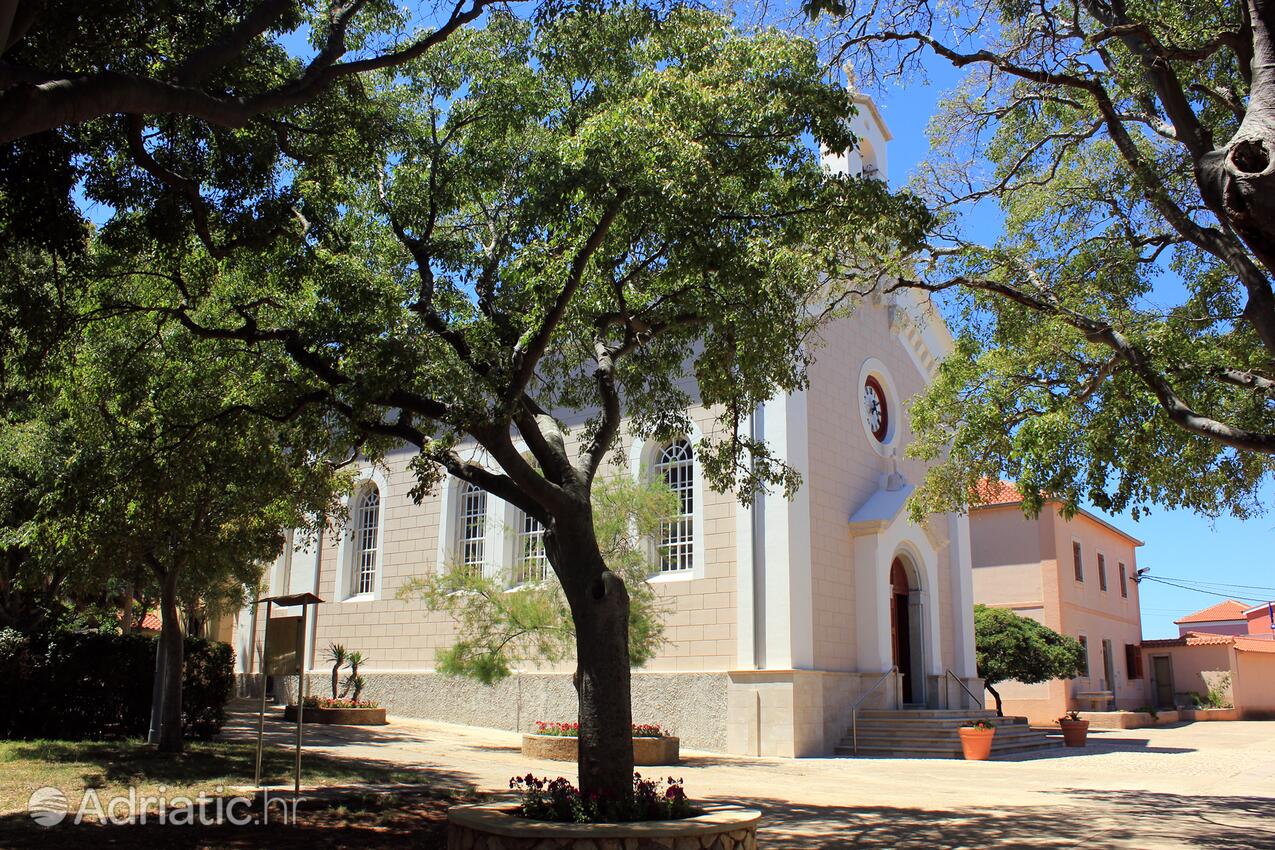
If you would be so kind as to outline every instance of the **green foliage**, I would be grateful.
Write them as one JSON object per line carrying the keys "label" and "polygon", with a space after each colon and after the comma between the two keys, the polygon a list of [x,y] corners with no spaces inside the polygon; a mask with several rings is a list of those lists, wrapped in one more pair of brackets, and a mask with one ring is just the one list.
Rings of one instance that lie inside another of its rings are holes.
{"label": "green foliage", "polygon": [[1009,610],[978,604],[974,608],[977,673],[987,686],[993,687],[999,682],[1012,680],[1031,685],[1053,679],[1074,678],[1084,670],[1084,649],[1076,639],[1062,635],[1030,618],[1017,615]]}
{"label": "green foliage", "polygon": [[[13,697],[0,702],[0,738],[17,739],[42,738],[84,740],[145,735],[148,725],[157,638],[138,635],[60,632],[28,637],[10,629],[0,630],[0,679],[10,687]],[[233,652],[227,644],[186,637],[183,676],[183,732],[186,737],[209,739],[219,732],[225,721],[225,707],[233,688]]]}
{"label": "green foliage", "polygon": [[[599,351],[609,351],[624,414],[641,437],[669,438],[690,429],[684,412],[694,396],[720,413],[728,435],[760,401],[803,386],[816,327],[844,303],[844,264],[849,254],[901,259],[919,240],[929,216],[913,197],[892,195],[882,182],[826,173],[817,144],[841,150],[852,142],[845,121],[852,110],[843,89],[826,82],[813,44],[776,31],[741,34],[723,16],[682,8],[661,17],[627,5],[609,14],[564,16],[536,29],[511,15],[495,14],[486,28],[458,34],[370,91],[367,120],[380,128],[371,144],[338,132],[327,138],[328,151],[300,164],[295,177],[310,230],[305,241],[211,263],[198,246],[139,253],[137,260],[180,272],[187,288],[163,301],[203,325],[253,338],[267,329],[293,329],[294,382],[327,395],[346,423],[377,423],[368,430],[422,446],[415,470],[423,494],[436,484],[455,445],[476,432],[506,430],[526,408],[588,418],[579,432],[583,444],[601,428],[605,408],[596,375]],[[705,440],[699,458],[709,481],[749,499],[763,480],[792,491],[800,477],[747,438]],[[535,387],[524,387],[517,376],[534,360]],[[280,334],[258,340],[269,353],[280,349]],[[544,350],[530,344],[545,329]]]}
{"label": "green foliage", "polygon": [[[458,624],[456,642],[436,655],[436,669],[447,674],[469,676],[489,685],[509,675],[518,663],[554,663],[572,657],[575,647],[575,628],[568,602],[556,576],[512,587],[514,575],[489,576],[453,563],[439,573],[414,578],[401,585],[399,598],[421,598],[429,609],[447,612]],[[630,595],[628,644],[631,665],[642,667],[663,644],[663,621],[670,607],[647,579],[653,571],[650,542],[658,532],[662,518],[677,512],[677,497],[662,481],[635,481],[624,474],[598,479],[593,486],[594,528],[606,567],[623,579]]]}
{"label": "green foliage", "polygon": [[282,547],[284,528],[311,528],[322,516],[339,514],[337,499],[349,476],[333,468],[321,415],[309,414],[278,422],[266,417],[284,404],[263,363],[247,353],[193,335],[172,318],[112,307],[117,299],[151,300],[165,286],[148,277],[121,278],[114,272],[120,257],[102,249],[66,277],[69,309],[83,317],[74,333],[58,339],[36,366],[19,365],[7,377],[24,402],[10,407],[0,429],[0,447],[9,448],[0,462],[0,543],[11,578],[7,594],[45,589],[54,596],[46,605],[87,594],[110,606],[126,591],[153,597],[159,574],[179,572],[178,596],[189,607],[211,612],[238,607],[256,587],[263,567]]}
{"label": "green foliage", "polygon": [[[1242,128],[1271,142],[1269,119],[1247,105],[1265,99],[1248,67],[1256,36],[1246,3],[1237,1],[1137,0],[1121,4],[958,0],[939,13],[920,0],[830,2],[810,0],[803,8],[827,16],[833,49],[844,49],[868,83],[921,71],[921,58],[932,52],[965,72],[929,124],[930,153],[911,183],[938,214],[912,279],[935,289],[958,340],[935,381],[912,406],[913,455],[932,462],[912,505],[916,515],[964,507],[979,478],[1009,478],[1030,494],[1047,493],[1071,509],[1082,504],[1138,516],[1152,506],[1247,517],[1270,508],[1260,495],[1275,471],[1274,305],[1270,213],[1246,212],[1236,189],[1218,204],[1204,165],[1226,153]],[[1253,197],[1271,197],[1269,182]],[[1039,509],[1034,494],[1024,508]]]}
{"label": "green foliage", "polygon": [[510,778],[509,787],[519,799],[516,811],[519,816],[532,820],[573,823],[618,823],[640,821],[665,821],[693,817],[702,813],[687,797],[681,779],[643,779],[640,774],[634,772],[631,789],[613,798],[585,793],[562,777],[554,779],[536,777],[532,774]]}

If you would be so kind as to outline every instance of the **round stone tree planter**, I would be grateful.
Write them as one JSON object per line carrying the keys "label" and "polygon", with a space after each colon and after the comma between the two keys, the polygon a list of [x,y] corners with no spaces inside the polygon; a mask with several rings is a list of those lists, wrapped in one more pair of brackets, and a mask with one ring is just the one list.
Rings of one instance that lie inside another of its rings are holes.
{"label": "round stone tree planter", "polygon": [[[330,725],[387,725],[386,709],[382,707],[372,708],[340,708],[306,707],[304,711],[303,722]],[[285,708],[284,721],[296,723],[296,705],[290,705]]]}
{"label": "round stone tree planter", "polygon": [[678,820],[639,822],[615,824],[584,824],[538,821],[517,817],[509,804],[456,805],[449,809],[448,850],[671,850],[753,850],[757,847],[756,830],[760,817],[759,811],[727,806],[706,807],[704,815]]}
{"label": "round stone tree planter", "polygon": [[[522,737],[521,753],[524,757],[573,762],[578,761],[578,738],[570,736],[557,736],[526,733]],[[680,759],[678,737],[633,737],[634,765],[641,766],[676,765]]]}

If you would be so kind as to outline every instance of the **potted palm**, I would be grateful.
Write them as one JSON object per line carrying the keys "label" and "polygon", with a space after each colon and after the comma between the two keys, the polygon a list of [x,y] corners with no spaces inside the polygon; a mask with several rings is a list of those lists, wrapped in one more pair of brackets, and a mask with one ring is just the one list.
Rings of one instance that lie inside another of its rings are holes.
{"label": "potted palm", "polygon": [[995,731],[995,726],[987,720],[977,720],[967,723],[958,730],[961,742],[963,754],[966,760],[989,760]]}
{"label": "potted palm", "polygon": [[1063,734],[1065,746],[1070,747],[1084,747],[1086,743],[1089,721],[1081,719],[1078,711],[1073,710],[1068,712],[1057,720]]}

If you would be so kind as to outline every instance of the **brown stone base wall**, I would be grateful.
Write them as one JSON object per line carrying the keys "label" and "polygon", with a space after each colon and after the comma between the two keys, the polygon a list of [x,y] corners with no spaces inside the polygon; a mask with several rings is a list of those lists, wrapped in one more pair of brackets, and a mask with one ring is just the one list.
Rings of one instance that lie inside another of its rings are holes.
{"label": "brown stone base wall", "polygon": [[[522,739],[521,754],[529,758],[576,762],[578,758],[578,741],[577,737],[528,734],[523,734]],[[648,737],[633,737],[634,764],[638,766],[651,766],[674,765],[679,762],[679,739],[675,737],[652,738]]]}
{"label": "brown stone base wall", "polygon": [[599,838],[567,837],[553,838],[500,836],[480,832],[452,824],[448,831],[448,850],[652,850],[757,850],[755,829],[740,829],[729,832],[698,836],[638,838]]}
{"label": "brown stone base wall", "polygon": [[761,812],[732,806],[708,806],[701,815],[681,820],[604,824],[561,823],[532,820],[516,817],[510,804],[454,805],[448,812],[448,850],[756,850],[756,831]]}

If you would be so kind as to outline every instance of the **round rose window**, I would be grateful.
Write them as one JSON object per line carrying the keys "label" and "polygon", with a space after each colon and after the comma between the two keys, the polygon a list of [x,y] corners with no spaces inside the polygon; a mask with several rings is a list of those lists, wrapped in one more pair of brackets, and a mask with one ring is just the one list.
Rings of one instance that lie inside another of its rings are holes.
{"label": "round rose window", "polygon": [[888,437],[889,419],[889,413],[885,393],[879,381],[873,376],[867,376],[863,391],[863,404],[865,417],[870,431],[877,441],[884,443]]}

